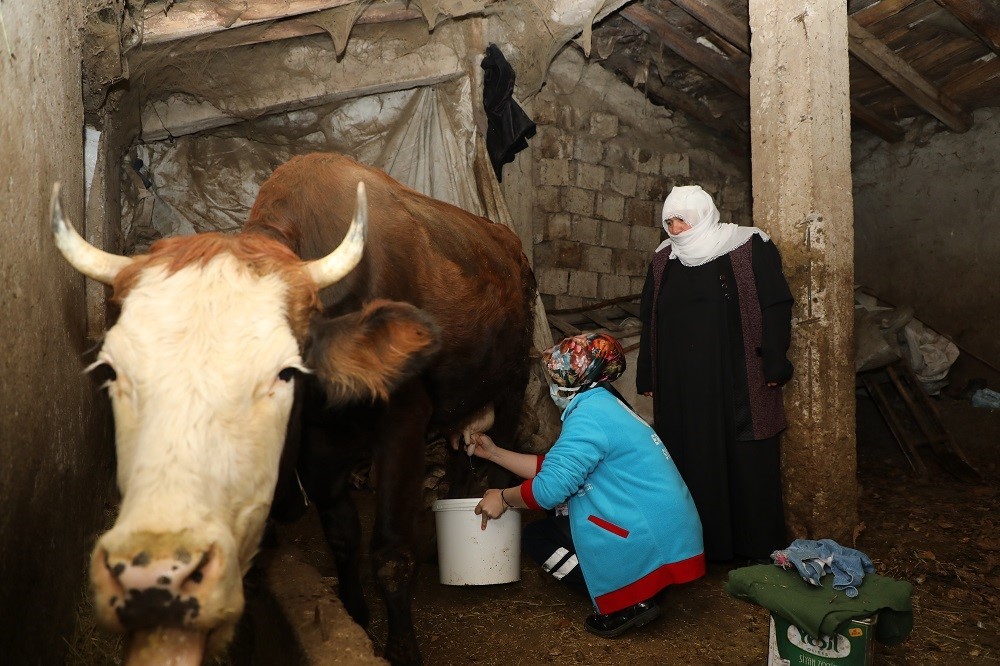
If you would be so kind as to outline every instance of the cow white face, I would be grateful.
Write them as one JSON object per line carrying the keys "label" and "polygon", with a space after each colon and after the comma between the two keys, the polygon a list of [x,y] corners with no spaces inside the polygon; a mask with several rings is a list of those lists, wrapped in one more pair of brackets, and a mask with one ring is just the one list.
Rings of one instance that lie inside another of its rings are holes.
{"label": "cow white face", "polygon": [[97,361],[110,367],[114,378],[107,384],[115,419],[119,485],[123,499],[116,526],[99,540],[93,555],[92,574],[98,609],[107,625],[140,628],[148,622],[142,617],[165,591],[175,592],[181,626],[206,630],[235,621],[243,607],[241,579],[259,542],[273,493],[291,405],[295,372],[303,370],[298,343],[288,320],[288,284],[276,274],[256,275],[231,254],[221,254],[204,265],[192,264],[170,275],[162,264],[144,268],[124,301],[119,322],[108,332]]}
{"label": "cow white face", "polygon": [[258,545],[273,495],[293,396],[296,371],[303,371],[299,347],[308,334],[308,320],[318,305],[317,290],[337,281],[357,264],[362,252],[367,213],[363,186],[359,186],[358,209],[343,244],[325,258],[303,263],[287,248],[266,236],[250,234],[233,237],[211,234],[168,239],[154,246],[149,255],[133,259],[108,254],[87,244],[63,217],[56,186],[52,201],[52,223],[56,244],[70,263],[84,274],[114,287],[122,306],[119,321],[108,332],[95,366],[107,366],[112,378],[107,384],[115,417],[121,511],[114,527],[100,538],[92,554],[90,570],[97,616],[103,626],[130,633],[130,663],[200,663],[205,648],[216,649],[227,644],[243,607],[242,578]]}

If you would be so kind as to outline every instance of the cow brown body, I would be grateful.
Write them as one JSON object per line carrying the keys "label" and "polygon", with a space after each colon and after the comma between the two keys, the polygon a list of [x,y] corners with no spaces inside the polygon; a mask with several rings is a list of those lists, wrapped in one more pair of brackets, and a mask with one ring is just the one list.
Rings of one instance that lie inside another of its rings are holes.
{"label": "cow brown body", "polygon": [[[130,635],[131,655],[183,645],[182,655],[157,654],[153,661],[192,662],[227,645],[244,605],[241,581],[258,546],[269,509],[281,514],[302,505],[294,470],[317,507],[339,571],[339,593],[352,617],[364,625],[369,615],[358,577],[359,522],[346,481],[356,462],[370,456],[378,489],[371,553],[375,579],[388,607],[387,657],[396,664],[420,662],[410,614],[416,517],[421,505],[425,439],[431,431],[449,435],[486,426],[498,441],[513,442],[528,372],[534,281],[516,235],[506,228],[406,188],[379,171],[332,153],[291,159],[264,182],[245,228],[235,236],[212,233],[164,239],[139,257],[119,257],[90,246],[63,216],[57,185],[52,194],[52,227],[56,246],[78,271],[113,288],[122,308],[91,367],[106,366],[115,423],[121,509],[114,526],[94,545],[90,570],[97,620],[104,626]],[[283,501],[279,467],[295,491],[291,502]]]}
{"label": "cow brown body", "polygon": [[[309,496],[316,504],[340,574],[339,592],[349,613],[364,626],[369,616],[359,583],[357,554],[361,528],[346,484],[350,470],[369,452],[377,487],[377,507],[371,552],[374,575],[390,612],[386,657],[402,664],[419,660],[409,610],[411,584],[416,564],[414,550],[416,515],[421,510],[425,443],[428,433],[456,431],[492,404],[496,416],[492,431],[499,441],[513,442],[528,372],[534,281],[517,236],[507,228],[401,186],[386,175],[337,154],[299,157],[280,167],[261,188],[243,233],[265,233],[279,239],[306,260],[323,256],[342,240],[350,217],[355,183],[363,181],[368,191],[370,220],[363,260],[348,276],[322,293],[324,316],[314,323],[307,365],[318,369],[316,380],[307,382],[298,434],[297,471]],[[355,319],[364,304],[380,298],[412,304],[425,314],[437,337],[437,351],[403,376],[388,393],[343,382],[345,366],[356,366],[358,374],[382,377],[379,357],[341,346],[343,330],[359,330]],[[291,503],[302,505],[293,488]]]}

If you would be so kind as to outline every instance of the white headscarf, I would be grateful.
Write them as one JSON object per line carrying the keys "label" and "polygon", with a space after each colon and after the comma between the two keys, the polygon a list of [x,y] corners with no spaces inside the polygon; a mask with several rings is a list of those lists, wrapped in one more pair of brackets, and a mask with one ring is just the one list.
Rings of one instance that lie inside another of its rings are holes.
{"label": "white headscarf", "polygon": [[[720,214],[710,195],[698,185],[688,186],[675,186],[664,201],[661,217],[661,222],[669,238],[657,247],[656,252],[672,246],[671,259],[678,259],[684,266],[700,266],[741,247],[757,233],[765,242],[770,240],[768,235],[756,227],[746,227],[730,223],[720,224]],[[675,217],[681,219],[691,226],[690,230],[674,235],[669,232],[667,220]]]}

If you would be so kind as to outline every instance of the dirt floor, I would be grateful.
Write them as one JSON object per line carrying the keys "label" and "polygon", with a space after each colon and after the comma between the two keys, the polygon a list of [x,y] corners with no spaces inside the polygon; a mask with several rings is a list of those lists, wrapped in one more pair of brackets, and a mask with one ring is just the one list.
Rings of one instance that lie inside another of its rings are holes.
{"label": "dirt floor", "polygon": [[[1000,411],[972,407],[965,392],[957,390],[935,402],[949,431],[985,479],[980,484],[961,483],[943,472],[925,451],[930,475],[922,481],[912,471],[870,399],[861,391],[858,400],[858,429],[861,529],[855,546],[871,556],[880,574],[912,582],[915,629],[905,644],[891,648],[877,646],[875,663],[892,665],[955,664],[1000,664],[1000,456]],[[508,664],[763,664],[766,660],[768,614],[761,608],[729,597],[723,590],[728,571],[736,565],[712,565],[705,579],[667,591],[661,601],[663,614],[656,622],[611,641],[594,637],[583,630],[583,618],[590,612],[589,601],[560,586],[530,561],[523,561],[521,582],[485,587],[440,586],[437,566],[432,558],[421,566],[413,607],[418,637],[427,665]],[[314,515],[280,531],[283,543],[302,551],[302,559],[317,569],[327,584],[336,586],[335,572]],[[78,666],[121,663],[120,643],[93,629],[91,620],[81,620],[84,629],[72,645],[68,663]],[[369,630],[377,650],[385,640],[385,613],[370,578],[365,581],[374,617]],[[225,664],[296,663],[291,651],[277,648],[284,656],[276,660],[259,652],[250,659],[235,650]],[[271,610],[256,625],[267,627],[268,636],[254,642],[277,645]],[[372,494],[368,491],[357,491],[366,526],[371,524]],[[300,595],[318,597],[314,581]],[[1000,389],[1000,379],[993,378],[988,385]],[[959,376],[953,385],[965,386],[967,380]],[[89,606],[82,606],[81,618],[89,616]],[[364,638],[354,647],[369,649]]]}
{"label": "dirt floor", "polygon": [[[930,473],[926,480],[917,479],[871,401],[862,393],[858,401],[859,472],[862,489],[860,510],[863,523],[855,547],[869,554],[881,574],[912,582],[915,627],[908,641],[894,648],[877,646],[876,664],[1000,664],[1000,471],[997,454],[1000,443],[1000,410],[977,409],[957,392],[936,402],[944,422],[984,477],[983,483],[961,483],[943,472],[925,451]],[[662,617],[648,626],[613,640],[599,639],[583,630],[583,619],[590,611],[589,601],[560,586],[530,561],[523,562],[521,582],[485,587],[440,586],[436,564],[430,560],[421,567],[413,606],[417,631],[426,664],[751,664],[766,663],[768,613],[761,608],[732,598],[723,591],[728,571],[736,565],[712,565],[705,579],[665,592]],[[285,533],[333,585],[335,574],[315,524],[307,521]],[[386,629],[384,613],[370,579],[366,582],[374,616],[370,630],[376,649],[383,643]],[[359,490],[359,503],[370,508],[370,495]]]}

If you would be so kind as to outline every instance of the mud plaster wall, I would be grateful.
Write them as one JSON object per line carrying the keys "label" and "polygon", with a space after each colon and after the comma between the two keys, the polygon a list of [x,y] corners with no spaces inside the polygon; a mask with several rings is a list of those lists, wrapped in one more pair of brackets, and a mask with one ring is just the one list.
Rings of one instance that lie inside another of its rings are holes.
{"label": "mud plaster wall", "polygon": [[931,125],[910,128],[906,143],[886,144],[868,137],[856,137],[853,152],[856,260],[856,280],[893,304],[913,306],[920,319],[995,367],[1000,367],[1000,297],[996,286],[1000,279],[1000,229],[1000,189],[997,178],[1000,167],[1000,108],[977,110],[973,127],[968,133],[934,132]]}
{"label": "mud plaster wall", "polygon": [[105,402],[82,372],[81,357],[90,345],[85,338],[84,278],[71,269],[53,247],[47,217],[49,194],[54,180],[64,182],[64,211],[80,225],[84,206],[81,78],[79,32],[83,14],[79,2],[55,0],[42,13],[31,3],[3,3],[2,14],[8,43],[0,39],[0,225],[0,339],[4,342],[0,357],[0,447],[0,582],[0,653],[5,664],[61,664],[74,627],[74,611],[84,589],[83,576],[89,547],[101,523],[101,513],[111,477],[111,439]]}
{"label": "mud plaster wall", "polygon": [[[533,140],[530,178],[524,178],[533,195],[534,265],[540,293],[547,308],[570,308],[641,292],[651,254],[661,240],[660,212],[663,199],[674,185],[700,184],[716,199],[723,221],[750,224],[750,209],[748,158],[729,154],[724,147],[680,115],[649,103],[641,91],[632,88],[570,47],[553,63],[548,82],[529,107],[539,128]],[[520,202],[523,194],[508,197]]]}

